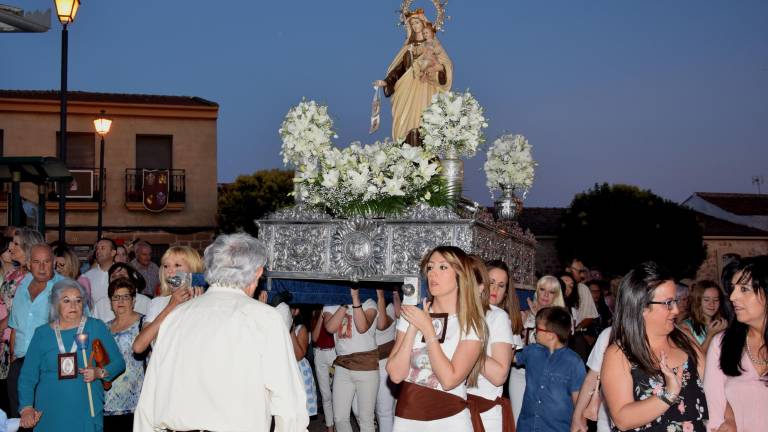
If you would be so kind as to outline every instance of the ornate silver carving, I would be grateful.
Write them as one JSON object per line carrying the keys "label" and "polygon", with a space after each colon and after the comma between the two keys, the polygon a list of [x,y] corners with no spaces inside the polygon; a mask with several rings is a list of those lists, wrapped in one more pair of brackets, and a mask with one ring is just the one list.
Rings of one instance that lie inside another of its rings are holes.
{"label": "ornate silver carving", "polygon": [[356,218],[338,223],[332,237],[331,255],[335,272],[356,281],[380,273],[384,269],[386,257],[386,229],[372,221],[360,218]]}
{"label": "ornate silver carving", "polygon": [[534,283],[535,243],[533,235],[520,229],[515,221],[495,221],[491,212],[482,207],[456,210],[418,205],[411,208],[398,217],[379,219],[363,218],[335,219],[310,207],[299,205],[276,212],[257,222],[260,236],[267,243],[269,254],[269,278],[402,281],[403,277],[419,275],[419,262],[427,251],[439,245],[453,245],[479,255],[485,259],[502,259],[509,265],[513,280],[523,287],[532,287]]}

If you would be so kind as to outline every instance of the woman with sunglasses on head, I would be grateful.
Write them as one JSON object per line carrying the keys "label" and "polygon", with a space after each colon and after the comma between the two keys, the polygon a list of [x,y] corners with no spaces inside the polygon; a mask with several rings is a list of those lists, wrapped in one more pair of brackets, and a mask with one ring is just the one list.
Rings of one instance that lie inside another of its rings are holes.
{"label": "woman with sunglasses on head", "polygon": [[675,282],[670,274],[655,262],[646,262],[636,267],[625,276],[619,288],[611,344],[605,352],[600,374],[603,392],[613,424],[613,430],[620,430],[705,432],[705,422],[708,418],[705,398],[701,382],[704,365],[703,354],[697,345],[675,326],[675,319],[678,313]]}
{"label": "woman with sunglasses on head", "polygon": [[768,411],[766,405],[768,395],[768,256],[763,256],[742,259],[735,265],[730,298],[733,304],[735,318],[723,332],[715,336],[707,353],[705,377],[705,389],[710,415],[709,427],[711,431],[724,432],[765,430],[768,423]]}
{"label": "woman with sunglasses on head", "polygon": [[487,330],[481,303],[473,275],[467,265],[467,254],[459,248],[451,246],[439,246],[427,253],[421,263],[421,268],[426,277],[431,301],[424,300],[422,307],[403,305],[401,309],[401,318],[398,322],[396,340],[387,364],[387,371],[393,383],[402,383],[395,414],[394,431],[443,432],[463,432],[472,430],[473,426],[467,406],[467,386],[476,386],[484,361],[484,349],[487,339]]}

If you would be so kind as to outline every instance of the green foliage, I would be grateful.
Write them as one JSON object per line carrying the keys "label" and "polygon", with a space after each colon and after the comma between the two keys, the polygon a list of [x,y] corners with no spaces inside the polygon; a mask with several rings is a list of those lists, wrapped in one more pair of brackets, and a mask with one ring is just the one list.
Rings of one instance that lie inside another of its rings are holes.
{"label": "green foliage", "polygon": [[706,256],[706,249],[702,237],[702,229],[691,210],[656,195],[650,191],[627,185],[609,185],[604,183],[574,197],[570,207],[564,213],[559,230],[556,246],[561,262],[566,262],[575,257],[583,260],[586,266],[599,268],[607,276],[621,276],[641,262],[652,260],[664,265],[678,278],[693,277]]}
{"label": "green foliage", "polygon": [[425,196],[429,192],[430,198],[426,200],[427,204],[433,207],[443,207],[456,205],[453,199],[448,193],[448,189],[445,180],[442,176],[434,176],[421,191],[417,192],[410,196],[389,196],[384,198],[362,202],[354,202],[342,208],[324,208],[328,213],[341,217],[351,217],[355,216],[372,217],[381,217],[394,216],[400,214],[410,206],[418,203],[415,197]]}
{"label": "green foliage", "polygon": [[219,232],[229,233],[242,230],[256,236],[258,230],[254,222],[268,213],[293,204],[293,197],[287,195],[293,190],[293,171],[272,169],[268,170],[257,171],[252,175],[240,175],[234,183],[223,188],[219,191],[217,220]]}

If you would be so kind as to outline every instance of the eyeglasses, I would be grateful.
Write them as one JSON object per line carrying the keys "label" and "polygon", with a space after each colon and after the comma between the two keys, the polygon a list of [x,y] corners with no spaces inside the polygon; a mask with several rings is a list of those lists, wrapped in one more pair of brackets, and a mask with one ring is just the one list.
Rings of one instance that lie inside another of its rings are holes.
{"label": "eyeglasses", "polygon": [[547,329],[536,327],[535,330],[536,332],[549,333],[555,333],[552,331]]}
{"label": "eyeglasses", "polygon": [[661,301],[650,301],[647,303],[651,304],[655,304],[666,305],[667,309],[671,311],[675,307],[679,305],[679,300],[677,299],[669,299],[671,300]]}
{"label": "eyeglasses", "polygon": [[110,299],[114,302],[126,301],[130,301],[133,297],[132,295],[128,294],[124,295],[113,295]]}
{"label": "eyeglasses", "polygon": [[64,263],[59,262],[55,263],[55,269],[63,268],[67,265]]}

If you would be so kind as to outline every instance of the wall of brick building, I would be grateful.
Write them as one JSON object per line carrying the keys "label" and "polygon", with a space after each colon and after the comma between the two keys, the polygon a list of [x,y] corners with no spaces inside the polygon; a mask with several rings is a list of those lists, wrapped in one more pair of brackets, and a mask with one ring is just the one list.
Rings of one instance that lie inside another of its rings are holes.
{"label": "wall of brick building", "polygon": [[707,257],[697,273],[696,280],[705,279],[719,280],[723,264],[723,257],[728,254],[736,254],[745,257],[768,254],[768,238],[758,239],[711,238],[705,238],[704,241],[707,247]]}

